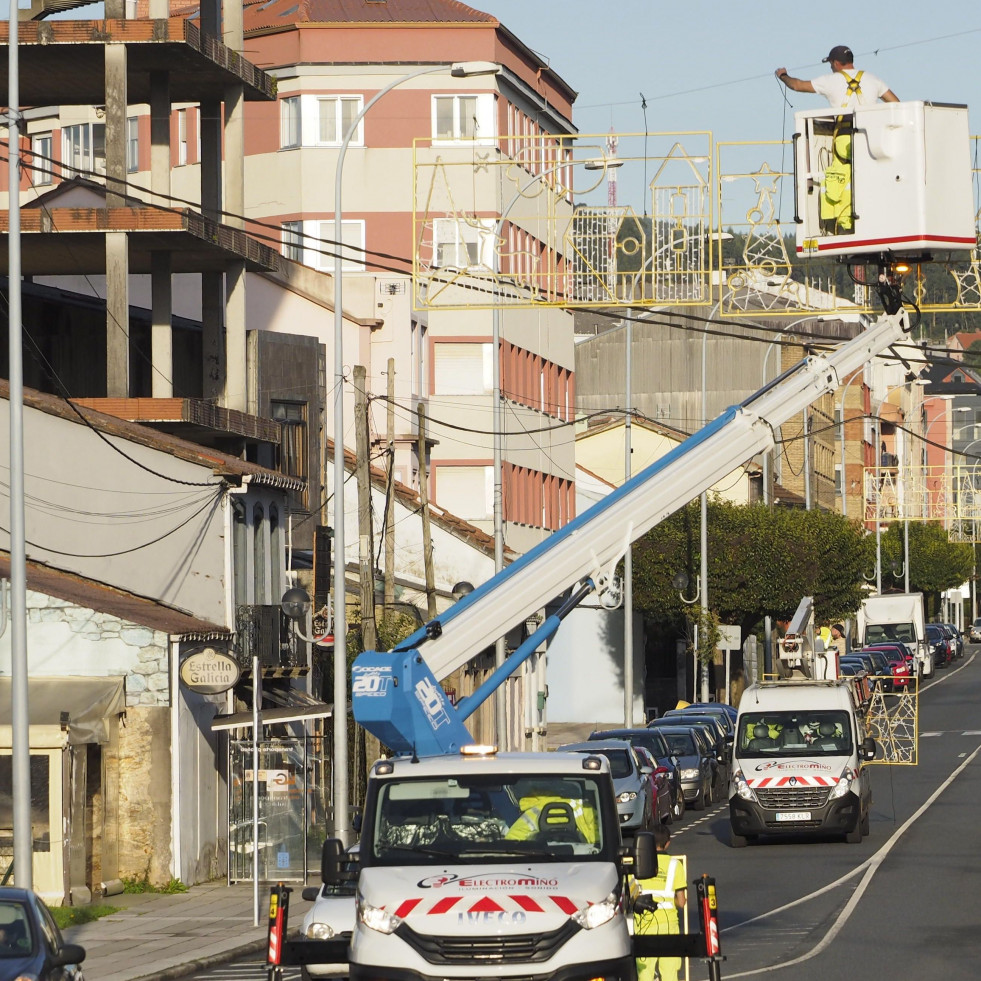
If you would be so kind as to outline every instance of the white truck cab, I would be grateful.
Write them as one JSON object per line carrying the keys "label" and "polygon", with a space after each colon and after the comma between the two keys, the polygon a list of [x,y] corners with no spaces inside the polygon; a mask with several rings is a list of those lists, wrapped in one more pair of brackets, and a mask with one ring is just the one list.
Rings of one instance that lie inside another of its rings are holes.
{"label": "white truck cab", "polygon": [[631,979],[635,970],[626,914],[625,873],[652,874],[655,861],[651,836],[641,835],[633,854],[623,848],[607,760],[577,753],[503,754],[487,751],[421,759],[401,758],[376,762],[369,777],[361,835],[355,923],[349,959],[351,981],[423,981],[462,978],[584,979],[588,978]]}
{"label": "white truck cab", "polygon": [[867,733],[861,711],[856,704],[851,686],[846,680],[822,681],[794,679],[759,683],[744,690],[739,706],[729,796],[732,847],[741,847],[766,835],[844,835],[848,842],[859,843],[868,832],[872,796],[868,763],[875,755],[875,743]]}

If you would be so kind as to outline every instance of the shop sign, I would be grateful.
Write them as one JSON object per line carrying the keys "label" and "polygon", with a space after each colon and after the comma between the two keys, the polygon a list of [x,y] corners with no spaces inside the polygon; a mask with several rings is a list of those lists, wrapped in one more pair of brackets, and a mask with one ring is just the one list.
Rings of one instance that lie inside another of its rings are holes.
{"label": "shop sign", "polygon": [[188,656],[182,663],[180,669],[180,679],[190,690],[203,694],[214,694],[224,692],[235,686],[241,676],[241,668],[234,658],[213,648],[206,647]]}

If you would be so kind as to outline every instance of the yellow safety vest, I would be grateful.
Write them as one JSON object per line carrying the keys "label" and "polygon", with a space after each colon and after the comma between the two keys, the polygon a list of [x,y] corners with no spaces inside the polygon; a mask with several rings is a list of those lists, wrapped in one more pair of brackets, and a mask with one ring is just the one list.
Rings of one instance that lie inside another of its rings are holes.
{"label": "yellow safety vest", "polygon": [[[639,881],[640,891],[656,900],[657,909],[653,911],[635,911],[635,934],[649,934],[680,933],[678,914],[675,902],[676,892],[687,888],[686,877],[686,861],[684,856],[671,856],[662,874],[663,862],[659,861],[658,873],[653,877]],[[669,858],[665,853],[659,853],[659,857]]]}
{"label": "yellow safety vest", "polygon": [[584,807],[581,800],[570,800],[552,795],[537,796],[521,798],[519,805],[522,811],[521,815],[508,830],[504,838],[511,840],[527,840],[539,832],[539,817],[545,804],[553,801],[569,804],[572,809],[577,828],[589,844],[598,843],[598,829],[595,811],[591,808]]}

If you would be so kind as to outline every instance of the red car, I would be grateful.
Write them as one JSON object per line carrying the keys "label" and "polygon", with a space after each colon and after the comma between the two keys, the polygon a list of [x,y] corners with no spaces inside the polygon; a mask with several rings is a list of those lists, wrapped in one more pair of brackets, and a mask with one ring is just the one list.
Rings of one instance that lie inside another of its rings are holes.
{"label": "red car", "polygon": [[910,678],[915,676],[915,669],[913,657],[905,646],[900,644],[883,644],[868,645],[864,650],[876,650],[882,652],[889,662],[892,679],[892,685],[893,691],[908,688]]}

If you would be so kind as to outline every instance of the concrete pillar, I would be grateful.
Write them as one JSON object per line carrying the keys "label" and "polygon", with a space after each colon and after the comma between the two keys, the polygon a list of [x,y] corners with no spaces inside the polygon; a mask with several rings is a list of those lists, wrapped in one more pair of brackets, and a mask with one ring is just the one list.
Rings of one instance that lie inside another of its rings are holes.
{"label": "concrete pillar", "polygon": [[107,302],[106,355],[106,396],[112,398],[129,398],[129,296],[128,235],[123,232],[107,232],[106,237],[106,280]]}
{"label": "concrete pillar", "polygon": [[109,208],[124,206],[125,182],[127,178],[126,153],[127,79],[127,58],[125,44],[107,43],[104,50],[106,111],[105,122],[105,144],[107,187],[106,203]]}
{"label": "concrete pillar", "polygon": [[173,396],[172,285],[171,272],[171,256],[169,252],[153,252],[151,259],[151,393],[153,398],[169,398]]}
{"label": "concrete pillar", "polygon": [[[226,377],[223,403],[228,408],[246,411],[248,403],[246,356],[246,278],[244,261],[228,268],[226,275],[225,315],[226,333]],[[225,223],[237,228],[244,228],[245,197],[244,192],[244,88],[240,84],[227,87],[224,94],[225,117],[224,122],[224,197]],[[225,0],[223,7],[224,44],[241,54],[244,42],[244,18],[242,0]]]}
{"label": "concrete pillar", "polygon": [[209,272],[201,274],[202,296],[202,322],[203,398],[217,404],[221,404],[225,388],[225,345],[223,315],[224,305],[224,277],[222,273]]}
{"label": "concrete pillar", "polygon": [[171,110],[169,76],[168,72],[150,72],[150,118],[151,140],[150,163],[150,183],[152,194],[162,196],[153,200],[166,208],[174,205],[167,196],[171,190],[171,155],[170,126]]}

